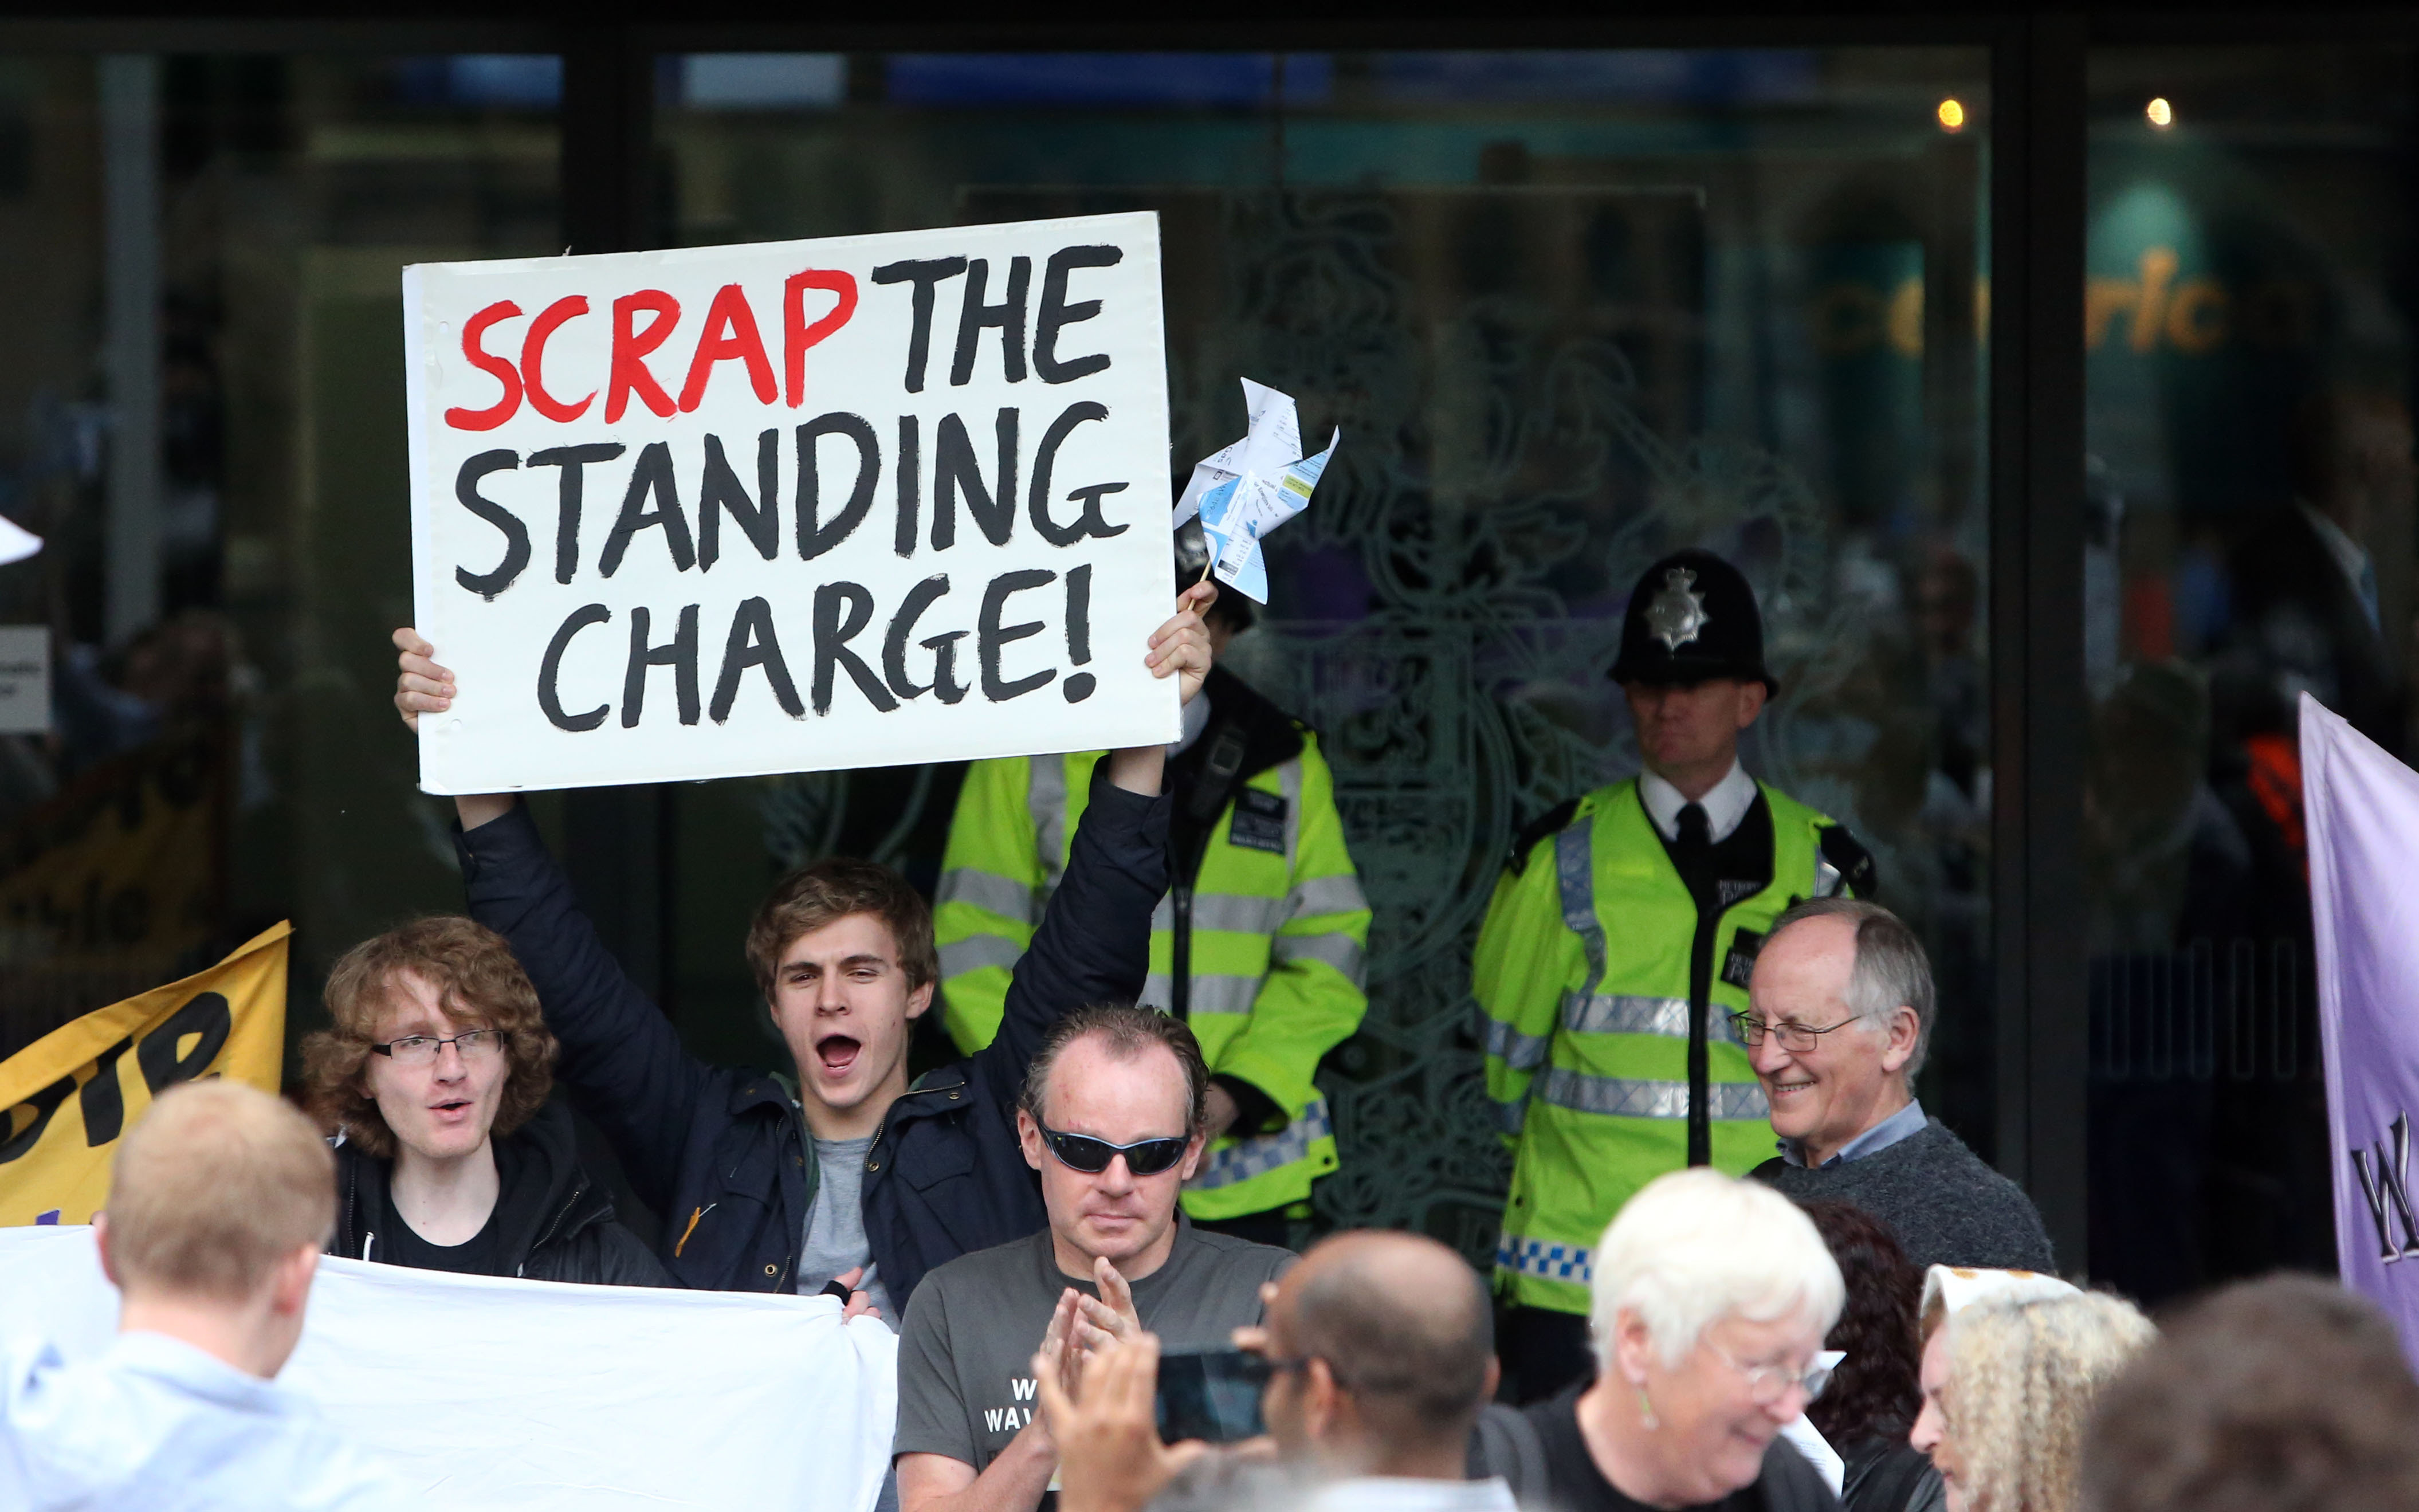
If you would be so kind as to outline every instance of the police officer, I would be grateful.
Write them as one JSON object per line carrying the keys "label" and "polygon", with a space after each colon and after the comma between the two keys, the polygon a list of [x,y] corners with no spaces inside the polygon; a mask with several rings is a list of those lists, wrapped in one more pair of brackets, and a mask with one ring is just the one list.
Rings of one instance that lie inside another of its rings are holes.
{"label": "police officer", "polygon": [[[1331,774],[1315,734],[1220,664],[1191,704],[1171,763],[1171,891],[1156,916],[1144,1002],[1189,1020],[1211,1072],[1210,1151],[1180,1200],[1193,1221],[1262,1242],[1287,1244],[1291,1219],[1308,1217],[1311,1182],[1339,1164],[1328,1106],[1312,1081],[1321,1057],[1356,1030],[1366,1009],[1364,959],[1370,912],[1346,845]],[[968,1055],[997,1032],[1007,983],[1064,865],[1098,751],[1054,757],[995,759],[972,764],[953,816],[934,912],[947,1029]],[[1207,614],[1214,656],[1252,622],[1247,599],[1227,591]],[[1195,525],[1178,536],[1178,581],[1197,579],[1208,559]]]}
{"label": "police officer", "polygon": [[1497,1256],[1497,1289],[1507,1299],[1501,1350],[1521,1400],[1538,1400],[1594,1369],[1586,1333],[1593,1249],[1619,1207],[1653,1177],[1687,1164],[1743,1175],[1773,1153],[1766,1104],[1728,1014],[1745,1010],[1753,955],[1776,917],[1796,901],[1845,891],[1872,896],[1874,868],[1865,851],[1835,822],[1749,776],[1737,762],[1737,743],[1779,687],[1764,669],[1761,618],[1751,589],[1738,570],[1713,553],[1690,548],[1656,562],[1631,592],[1611,678],[1624,687],[1645,771],[1559,807],[1522,833],[1493,895],[1475,951],[1472,990],[1485,1014],[1487,1087],[1517,1158]]}

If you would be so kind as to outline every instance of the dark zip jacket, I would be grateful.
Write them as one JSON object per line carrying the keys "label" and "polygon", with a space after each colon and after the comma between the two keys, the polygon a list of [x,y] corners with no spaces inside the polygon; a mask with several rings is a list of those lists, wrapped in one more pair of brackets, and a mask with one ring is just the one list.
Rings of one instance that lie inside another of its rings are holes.
{"label": "dark zip jacket", "polygon": [[[687,1054],[668,1019],[626,977],[583,915],[522,806],[456,839],[471,917],[505,936],[537,989],[547,1024],[562,1045],[557,1078],[614,1145],[637,1193],[664,1215],[661,1258],[678,1284],[706,1289],[790,1291],[818,1170],[797,1105],[775,1076],[708,1066]],[[869,1153],[862,1186],[863,1222],[874,1263],[896,1305],[903,1310],[924,1273],[956,1257],[1038,1232],[1047,1222],[1036,1176],[1025,1163],[1015,1130],[1015,1100],[1029,1063],[1054,1022],[1076,1006],[1135,1000],[1148,970],[1151,914],[1166,888],[1167,800],[1132,795],[1111,784],[1102,763],[1060,885],[1010,982],[1000,1033],[983,1052],[924,1076],[890,1108]]]}
{"label": "dark zip jacket", "polygon": [[[578,1159],[576,1136],[569,1112],[551,1101],[524,1127],[496,1141],[499,1147],[510,1146],[509,1177],[498,1196],[498,1274],[538,1280],[609,1285],[665,1287],[673,1283],[644,1243],[619,1222],[609,1196],[591,1180]],[[338,1169],[338,1226],[326,1252],[347,1258],[391,1260],[393,1227],[400,1223],[388,1196],[392,1163],[367,1154],[357,1145],[340,1143],[335,1151]]]}

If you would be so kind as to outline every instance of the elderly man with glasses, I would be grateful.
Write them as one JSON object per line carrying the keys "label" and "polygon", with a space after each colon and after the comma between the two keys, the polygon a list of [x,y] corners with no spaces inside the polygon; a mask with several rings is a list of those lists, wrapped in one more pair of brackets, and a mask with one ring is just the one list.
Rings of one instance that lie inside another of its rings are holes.
{"label": "elderly man with glasses", "polygon": [[1914,1263],[2053,1272],[2053,1254],[2037,1211],[2022,1189],[1980,1161],[1946,1125],[1926,1117],[1910,1086],[1924,1058],[1935,1014],[1934,985],[1921,944],[1900,918],[1873,903],[1836,898],[1804,903],[1780,917],[1758,955],[1749,986],[1749,1009],[1732,1017],[1765,1095],[1780,1153],[1751,1173],[1793,1198],[1847,1200],[1889,1224]]}
{"label": "elderly man with glasses", "polygon": [[1049,1224],[1043,1233],[961,1257],[929,1273],[907,1305],[899,1361],[900,1420],[893,1444],[901,1512],[1033,1512],[1053,1482],[1060,1457],[1040,1409],[1032,1364],[1038,1347],[1078,1376],[1082,1359],[1112,1341],[1152,1332],[1172,1349],[1225,1349],[1236,1329],[1262,1321],[1262,1289],[1295,1259],[1291,1252],[1194,1227],[1178,1208],[1182,1184],[1198,1168],[1207,1140],[1210,1074],[1194,1034],[1182,1022],[1145,1008],[1088,1006],[1059,1020],[1032,1061],[1018,1103],[1017,1124],[1025,1162],[1037,1171]]}

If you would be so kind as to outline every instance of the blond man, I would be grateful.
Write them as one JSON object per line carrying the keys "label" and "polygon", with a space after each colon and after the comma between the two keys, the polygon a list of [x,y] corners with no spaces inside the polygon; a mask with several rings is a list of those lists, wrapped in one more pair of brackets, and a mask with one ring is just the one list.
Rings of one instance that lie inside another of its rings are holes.
{"label": "blond man", "polygon": [[316,1266],[334,1223],[333,1167],[329,1150],[304,1117],[270,1095],[237,1084],[206,1081],[167,1090],[119,1146],[106,1209],[94,1221],[103,1269],[123,1298],[118,1338],[97,1359],[68,1366],[51,1345],[27,1345],[13,1352],[0,1380],[0,1506],[15,1509],[190,1509],[193,1512],[367,1512],[411,1505],[398,1483],[339,1439],[304,1403],[272,1384],[299,1341]]}

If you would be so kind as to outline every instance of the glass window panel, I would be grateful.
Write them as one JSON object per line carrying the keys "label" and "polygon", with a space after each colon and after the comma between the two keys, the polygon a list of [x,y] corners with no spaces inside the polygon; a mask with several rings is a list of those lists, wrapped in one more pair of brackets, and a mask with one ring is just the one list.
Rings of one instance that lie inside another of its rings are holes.
{"label": "glass window panel", "polygon": [[2414,622],[2414,519],[2410,415],[2411,52],[2402,46],[2103,48],[2092,54],[2086,324],[2088,471],[2084,642],[2093,710],[2084,828],[2091,923],[2090,1220],[2094,1271],[2145,1302],[2280,1265],[2329,1271],[2334,1264],[2293,701],[2306,689],[2397,754],[2411,749],[2408,673]]}
{"label": "glass window panel", "polygon": [[0,890],[0,1056],[75,1012],[181,974],[281,918],[296,921],[295,1030],[309,1026],[323,969],[336,952],[408,914],[460,908],[444,807],[416,794],[413,747],[393,722],[391,628],[410,619],[399,272],[407,261],[559,252],[559,58],[511,54],[393,57],[259,55],[0,58],[0,242],[12,275],[0,289],[13,356],[0,380],[0,513],[48,538],[40,554],[0,569],[0,623],[50,631],[54,713],[49,733],[0,733],[0,819],[10,851]]}
{"label": "glass window panel", "polygon": [[[1375,904],[1368,1024],[1327,1066],[1346,1165],[1318,1189],[1322,1221],[1420,1226],[1484,1254],[1504,1180],[1469,1026],[1468,947],[1512,835],[1559,801],[1637,769],[1625,704],[1606,679],[1629,584],[1665,548],[1700,542],[1733,554],[1760,587],[1784,695],[1750,743],[1749,768],[1846,821],[1879,856],[1886,900],[1916,919],[1934,951],[1947,1006],[1923,1096],[1987,1155],[1991,1134],[1983,393],[1990,102],[1981,51],[1837,48],[1717,52],[686,55],[660,68],[656,149],[668,166],[665,240],[692,245],[1140,208],[1162,215],[1176,464],[1184,466],[1241,432],[1241,375],[1297,394],[1307,432],[1343,426],[1344,450],[1307,518],[1271,540],[1274,603],[1229,664],[1325,734],[1350,841]],[[959,771],[909,768],[681,789],[677,1017],[700,1049],[778,1062],[738,949],[747,917],[778,867],[838,850],[878,856],[932,884]]]}

